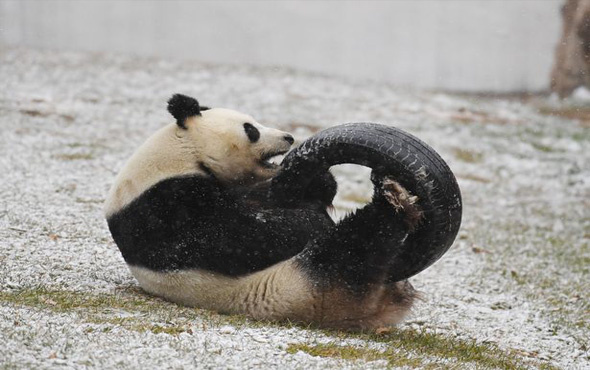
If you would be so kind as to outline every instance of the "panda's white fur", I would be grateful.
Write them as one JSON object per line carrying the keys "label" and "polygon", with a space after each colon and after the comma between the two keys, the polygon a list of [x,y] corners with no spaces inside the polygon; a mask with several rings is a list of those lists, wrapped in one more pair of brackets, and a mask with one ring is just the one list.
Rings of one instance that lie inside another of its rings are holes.
{"label": "panda's white fur", "polygon": [[297,265],[292,258],[259,272],[239,278],[233,278],[202,270],[189,270],[169,272],[157,272],[141,267],[129,266],[130,270],[143,289],[152,294],[180,304],[207,309],[228,314],[245,314],[255,319],[279,321],[288,319],[295,322],[314,323],[326,327],[344,329],[367,329],[393,325],[401,321],[411,309],[411,301],[395,301],[408,293],[414,294],[407,282],[395,283],[388,286],[380,286],[370,292],[361,301],[344,289],[336,289],[325,291],[317,289],[306,274]]}
{"label": "panda's white fur", "polygon": [[[320,280],[315,279],[302,267],[300,254],[285,259],[261,270],[246,274],[229,275],[201,268],[197,262],[195,267],[150,268],[134,261],[127,256],[121,240],[133,233],[142,233],[140,229],[134,231],[119,227],[117,218],[135,202],[168,180],[188,177],[218,183],[224,188],[258,183],[272,177],[278,168],[267,163],[269,156],[286,152],[293,141],[288,133],[262,126],[250,116],[228,109],[213,108],[197,112],[164,127],[151,136],[133,155],[122,169],[108,195],[105,206],[105,214],[114,237],[126,260],[131,272],[145,291],[177,303],[229,313],[246,314],[256,319],[289,320],[336,328],[371,328],[398,323],[410,309],[416,294],[409,282],[366,284],[366,294],[358,295],[351,291],[343,284],[333,284],[326,288]],[[254,126],[260,134],[258,139],[253,143],[243,131],[246,122]],[[133,257],[150,246],[133,245]],[[208,249],[214,252],[220,245],[207,245]],[[402,189],[399,195],[410,199],[409,194]],[[149,261],[156,261],[161,255],[154,254]],[[173,245],[168,253],[176,253]],[[398,212],[392,207],[391,214]],[[222,218],[219,223],[229,222]]]}
{"label": "panda's white fur", "polygon": [[[276,167],[261,163],[265,155],[286,152],[292,145],[283,138],[289,133],[266,127],[255,121],[253,117],[233,110],[221,108],[213,108],[201,112],[199,116],[188,117],[185,122],[186,129],[174,123],[166,125],[150,137],[131,157],[116,178],[105,203],[105,213],[107,217],[122,208],[153,185],[164,179],[176,176],[195,174],[207,175],[198,164],[202,163],[214,173],[216,177],[227,184],[240,183],[251,183],[268,179],[276,173]],[[260,139],[255,143],[250,143],[244,133],[243,123],[249,122],[260,131]]]}
{"label": "panda's white fur", "polygon": [[298,312],[297,316],[313,316],[310,304],[314,300],[313,293],[313,287],[309,285],[309,280],[288,260],[261,271],[243,277],[235,278],[198,269],[170,272],[155,272],[146,268],[130,266],[131,272],[145,290],[153,294],[181,304],[213,310],[224,313],[245,313],[255,318],[262,319],[282,319],[289,317]]}

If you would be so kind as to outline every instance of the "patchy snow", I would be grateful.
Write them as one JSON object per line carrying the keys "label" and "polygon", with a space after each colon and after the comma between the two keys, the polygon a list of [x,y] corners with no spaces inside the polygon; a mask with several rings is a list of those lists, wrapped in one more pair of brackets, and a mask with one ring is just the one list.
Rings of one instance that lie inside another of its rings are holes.
{"label": "patchy snow", "polygon": [[571,95],[571,99],[578,102],[590,102],[590,90],[583,86],[579,86],[581,87],[576,88]]}
{"label": "patchy snow", "polygon": [[[505,349],[514,349],[564,368],[590,368],[588,348],[590,236],[590,139],[588,121],[541,114],[544,105],[558,106],[560,102],[540,100],[527,102],[401,91],[384,84],[358,82],[286,69],[216,65],[108,55],[7,49],[0,56],[0,292],[38,287],[92,293],[108,293],[135,284],[111,238],[102,215],[102,203],[115,175],[132,151],[157,129],[171,120],[164,107],[168,97],[176,91],[194,96],[205,105],[234,108],[254,115],[260,122],[292,132],[300,140],[325,127],[344,122],[369,121],[392,124],[421,138],[441,153],[457,176],[464,198],[463,226],[456,244],[440,261],[411,280],[426,296],[404,326],[430,330],[480,342],[492,342]],[[362,368],[384,366],[382,362],[365,363],[315,357],[300,352],[292,355],[284,351],[288,343],[309,343],[336,340],[327,334],[311,330],[275,327],[236,328],[228,325],[173,335],[131,331],[116,327],[106,332],[99,329],[106,324],[88,324],[75,313],[58,313],[1,302],[0,311],[0,359],[16,367],[47,368],[56,366],[131,367],[190,367]],[[334,168],[341,190],[336,201],[337,217],[370,198],[369,169],[346,165]],[[335,339],[353,345],[354,339]]]}

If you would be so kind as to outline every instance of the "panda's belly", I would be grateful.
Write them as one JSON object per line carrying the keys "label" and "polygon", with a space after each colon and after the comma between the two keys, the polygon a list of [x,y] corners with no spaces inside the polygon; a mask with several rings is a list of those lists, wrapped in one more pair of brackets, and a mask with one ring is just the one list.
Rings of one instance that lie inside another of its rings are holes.
{"label": "panda's belly", "polygon": [[294,259],[290,259],[258,272],[237,278],[200,269],[183,270],[166,272],[156,271],[143,267],[129,265],[129,269],[142,288],[148,292],[179,304],[218,311],[222,313],[235,314],[246,314],[257,319],[280,320],[288,318],[299,320],[315,320],[320,310],[321,300],[305,272],[300,269]]}

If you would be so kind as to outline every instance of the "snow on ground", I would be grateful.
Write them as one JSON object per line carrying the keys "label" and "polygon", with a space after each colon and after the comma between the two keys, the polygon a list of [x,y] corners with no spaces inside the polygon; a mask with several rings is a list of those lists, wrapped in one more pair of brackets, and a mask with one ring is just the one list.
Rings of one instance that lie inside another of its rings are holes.
{"label": "snow on ground", "polygon": [[[332,341],[383,348],[384,344],[297,327],[253,324],[244,326],[211,323],[205,314],[189,315],[185,323],[190,329],[177,334],[132,329],[121,324],[130,310],[115,308],[101,312],[102,321],[88,318],[83,311],[45,309],[60,304],[44,297],[41,306],[10,301],[13,292],[42,290],[71,292],[93,296],[120,292],[149,301],[157,299],[140,294],[107,230],[101,209],[107,190],[126,159],[152,132],[171,120],[164,107],[168,97],[177,91],[194,96],[205,105],[233,108],[252,114],[259,122],[293,132],[300,140],[325,127],[344,122],[371,121],[395,125],[418,136],[441,153],[457,176],[464,198],[463,226],[455,245],[439,262],[411,280],[425,297],[402,328],[426,330],[461,339],[472,339],[518,353],[524,358],[566,368],[590,368],[589,342],[590,188],[589,109],[541,99],[523,102],[436,93],[399,91],[385,84],[352,81],[287,69],[216,65],[108,55],[10,49],[0,52],[0,364],[8,368],[94,367],[245,368],[249,367],[302,368],[383,367],[385,362],[348,361],[285,351],[288,344]],[[346,165],[334,169],[341,187],[336,204],[339,214],[356,207],[371,196],[367,169]],[[134,326],[162,318],[147,311],[131,318]]]}

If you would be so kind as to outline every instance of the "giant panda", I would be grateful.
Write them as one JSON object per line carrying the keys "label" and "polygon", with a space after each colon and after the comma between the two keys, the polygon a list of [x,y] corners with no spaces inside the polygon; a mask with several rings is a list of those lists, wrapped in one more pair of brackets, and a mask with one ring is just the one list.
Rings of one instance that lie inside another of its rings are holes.
{"label": "giant panda", "polygon": [[244,314],[256,319],[299,322],[324,327],[354,330],[369,329],[396,324],[407,314],[418,294],[407,280],[393,282],[388,277],[388,268],[392,256],[420,221],[421,211],[416,198],[393,179],[387,178],[376,181],[373,202],[335,224],[327,212],[336,193],[336,183],[328,171],[314,178],[302,200],[294,207],[281,207],[266,195],[270,181],[280,168],[268,159],[287,152],[295,141],[290,134],[261,125],[252,116],[228,109],[203,107],[194,98],[176,93],[168,102],[168,110],[176,120],[154,133],[131,157],[117,176],[106,200],[105,213],[109,229],[131,272],[145,291],[179,304],[207,309],[229,314]]}

